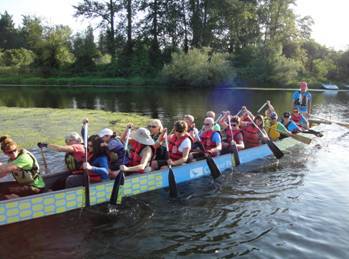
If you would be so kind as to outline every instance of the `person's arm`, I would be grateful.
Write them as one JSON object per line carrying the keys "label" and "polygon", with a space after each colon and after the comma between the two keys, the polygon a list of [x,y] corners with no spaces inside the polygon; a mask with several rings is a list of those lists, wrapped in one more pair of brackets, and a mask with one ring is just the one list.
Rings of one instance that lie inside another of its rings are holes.
{"label": "person's arm", "polygon": [[239,150],[241,150],[245,148],[244,142],[243,140],[243,136],[241,132],[239,133],[238,133],[237,137],[236,137],[238,141],[237,142],[233,140],[234,141],[236,146],[238,149]]}
{"label": "person's arm", "polygon": [[190,139],[188,138],[186,138],[181,144],[178,148],[181,153],[182,151],[182,157],[179,159],[175,161],[168,159],[168,161],[167,161],[169,165],[174,165],[172,166],[180,165],[186,162],[187,162],[191,148],[192,144]]}
{"label": "person's arm", "polygon": [[109,171],[109,167],[108,160],[106,156],[101,156],[97,158],[93,161],[94,166],[89,163],[84,163],[83,168],[91,171],[94,173],[99,175],[103,179],[107,179],[108,177]]}
{"label": "person's arm", "polygon": [[57,145],[53,144],[47,144],[47,147],[56,151],[60,152],[73,153],[74,151],[73,147],[68,145],[64,146]]}
{"label": "person's arm", "polygon": [[207,152],[212,153],[216,153],[222,150],[222,148],[221,137],[219,133],[215,132],[213,136],[212,135],[212,140],[215,144],[216,142],[216,147],[209,150],[207,150]]}
{"label": "person's arm", "polygon": [[120,170],[126,172],[132,172],[142,170],[144,170],[149,163],[149,160],[150,162],[152,156],[152,152],[151,147],[147,146],[147,147],[143,149],[141,153],[142,159],[139,165],[130,167],[123,165],[120,166]]}
{"label": "person's arm", "polygon": [[223,112],[223,114],[224,114],[218,122],[224,130],[227,126],[228,127],[227,118],[231,117],[230,116],[228,112]]}
{"label": "person's arm", "polygon": [[16,165],[15,165],[11,163],[7,164],[4,164],[0,165],[0,178],[1,178],[7,175],[11,172],[13,172],[19,169],[18,168]]}
{"label": "person's arm", "polygon": [[275,112],[275,110],[273,106],[269,100],[267,100],[267,105],[270,112]]}
{"label": "person's arm", "polygon": [[312,97],[310,93],[309,94],[308,105],[307,109],[308,107],[307,112],[308,110],[308,118],[312,112]]}

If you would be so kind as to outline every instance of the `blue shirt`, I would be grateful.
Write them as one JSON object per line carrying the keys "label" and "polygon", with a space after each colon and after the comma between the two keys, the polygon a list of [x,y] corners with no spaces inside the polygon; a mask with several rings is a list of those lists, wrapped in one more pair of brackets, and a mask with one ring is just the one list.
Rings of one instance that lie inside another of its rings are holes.
{"label": "blue shirt", "polygon": [[301,131],[300,129],[294,121],[290,120],[287,126],[287,130],[293,133],[295,133]]}
{"label": "blue shirt", "polygon": [[312,100],[312,96],[310,92],[306,91],[307,92],[302,93],[298,90],[293,93],[292,98],[295,102],[294,107],[297,108],[298,108],[299,112],[308,112],[308,102]]}
{"label": "blue shirt", "polygon": [[218,132],[214,132],[212,135],[211,139],[212,141],[213,142],[217,144],[220,144],[221,142],[221,137],[219,133]]}
{"label": "blue shirt", "polygon": [[109,170],[108,157],[105,155],[101,155],[94,159],[91,163],[92,168],[92,172],[99,175],[102,179],[108,179]]}

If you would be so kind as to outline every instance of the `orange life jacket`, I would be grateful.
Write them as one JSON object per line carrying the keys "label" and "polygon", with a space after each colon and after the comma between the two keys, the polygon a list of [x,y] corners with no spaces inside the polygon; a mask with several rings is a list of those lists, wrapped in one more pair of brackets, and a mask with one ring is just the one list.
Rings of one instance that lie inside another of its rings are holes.
{"label": "orange life jacket", "polygon": [[242,131],[243,135],[244,143],[246,147],[247,148],[259,146],[261,143],[259,133],[259,129],[254,126],[252,124],[248,126],[243,128]]}
{"label": "orange life jacket", "polygon": [[175,161],[181,159],[183,156],[183,152],[181,152],[179,151],[179,147],[183,141],[187,138],[188,138],[193,142],[190,135],[187,133],[183,136],[182,136],[179,138],[174,134],[171,135],[169,141],[169,156],[171,160]]}

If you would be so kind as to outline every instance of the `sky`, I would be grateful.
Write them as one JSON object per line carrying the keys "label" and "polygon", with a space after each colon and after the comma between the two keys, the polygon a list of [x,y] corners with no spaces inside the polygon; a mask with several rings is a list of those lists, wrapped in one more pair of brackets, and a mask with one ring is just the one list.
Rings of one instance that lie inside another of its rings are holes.
{"label": "sky", "polygon": [[[349,47],[349,33],[347,33],[349,22],[349,0],[296,0],[297,5],[294,9],[296,14],[302,16],[308,15],[312,17],[315,23],[312,28],[313,32],[312,37],[318,42],[336,50],[347,50]],[[12,15],[17,26],[21,21],[21,15],[35,15],[45,19],[47,23],[51,25],[58,24],[68,25],[76,32],[84,30],[91,22],[80,18],[73,18],[74,10],[72,6],[82,1],[76,0],[0,0],[0,14],[7,10],[10,15]]]}

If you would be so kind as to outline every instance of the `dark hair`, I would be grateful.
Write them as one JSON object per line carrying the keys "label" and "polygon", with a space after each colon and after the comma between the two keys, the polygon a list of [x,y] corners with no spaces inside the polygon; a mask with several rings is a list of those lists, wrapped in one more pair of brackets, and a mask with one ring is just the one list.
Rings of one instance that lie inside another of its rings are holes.
{"label": "dark hair", "polygon": [[101,138],[97,135],[93,135],[88,138],[88,142],[91,142],[92,144],[92,151],[93,153],[92,160],[98,157],[98,156],[105,155],[107,150],[106,149],[105,147],[101,147],[101,145],[103,142],[102,138]]}
{"label": "dark hair", "polygon": [[183,120],[178,120],[180,121],[176,121],[174,125],[175,132],[176,131],[182,133],[187,131],[188,127],[187,123]]}
{"label": "dark hair", "polygon": [[283,115],[284,119],[285,117],[289,118],[291,116],[290,112],[284,112]]}
{"label": "dark hair", "polygon": [[230,123],[233,123],[234,122],[238,124],[240,123],[240,117],[239,117],[235,115],[230,118]]}
{"label": "dark hair", "polygon": [[256,115],[254,119],[254,121],[255,123],[257,119],[261,120],[262,122],[261,128],[262,127],[264,127],[264,120],[262,115]]}

